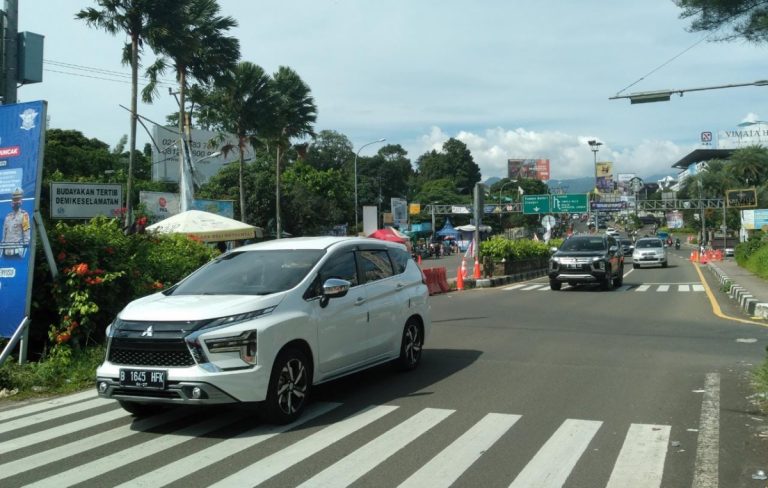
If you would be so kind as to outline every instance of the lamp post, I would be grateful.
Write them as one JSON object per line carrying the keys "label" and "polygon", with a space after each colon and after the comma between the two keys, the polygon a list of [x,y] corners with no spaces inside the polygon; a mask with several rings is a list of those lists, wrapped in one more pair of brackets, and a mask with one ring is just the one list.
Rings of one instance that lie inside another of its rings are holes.
{"label": "lamp post", "polygon": [[354,192],[355,214],[355,232],[358,233],[358,189],[357,166],[357,161],[360,153],[362,149],[370,145],[386,141],[385,137],[365,144],[360,147],[355,155],[354,164]]}
{"label": "lamp post", "polygon": [[[598,184],[597,161],[597,155],[599,148],[603,143],[596,140],[589,140],[588,144],[594,156],[594,163],[595,185],[596,189]],[[590,216],[594,215],[592,214],[591,204],[588,212]],[[597,220],[595,217],[595,231],[598,227],[597,224]]]}
{"label": "lamp post", "polygon": [[759,80],[752,82],[721,85],[695,88],[668,90],[661,90],[641,92],[632,93],[625,95],[615,95],[608,100],[623,99],[629,99],[631,104],[648,103],[670,101],[671,95],[678,94],[681,96],[686,92],[700,91],[750,86],[768,86],[768,80]]}

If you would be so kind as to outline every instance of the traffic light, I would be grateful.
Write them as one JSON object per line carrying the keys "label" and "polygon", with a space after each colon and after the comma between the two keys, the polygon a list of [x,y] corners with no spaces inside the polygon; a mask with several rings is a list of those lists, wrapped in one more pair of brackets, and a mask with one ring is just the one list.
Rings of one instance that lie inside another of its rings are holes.
{"label": "traffic light", "polygon": [[757,207],[757,197],[755,188],[745,189],[727,190],[726,195],[726,201],[727,207],[736,208]]}

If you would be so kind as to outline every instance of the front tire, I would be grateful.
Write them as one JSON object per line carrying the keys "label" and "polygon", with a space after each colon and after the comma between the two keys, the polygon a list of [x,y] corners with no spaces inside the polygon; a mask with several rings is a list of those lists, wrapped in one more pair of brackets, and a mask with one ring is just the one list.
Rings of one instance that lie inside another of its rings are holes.
{"label": "front tire", "polygon": [[550,280],[550,289],[554,291],[558,291],[561,289],[562,285],[563,284],[555,280]]}
{"label": "front tire", "polygon": [[668,262],[666,261],[665,260],[662,264],[662,268],[667,268],[668,266]]}
{"label": "front tire", "polygon": [[619,269],[616,277],[614,278],[613,282],[613,286],[616,287],[621,287],[623,284],[623,279],[624,275],[623,270],[623,264]]}
{"label": "front tire", "polygon": [[423,335],[423,331],[419,323],[415,320],[411,318],[405,325],[402,338],[400,355],[397,361],[398,367],[402,370],[407,371],[415,369],[420,362],[422,353],[424,339]]}
{"label": "front tire", "polygon": [[272,423],[282,425],[292,422],[300,417],[308,401],[311,388],[311,369],[307,357],[301,350],[290,348],[281,352],[277,357],[273,366],[269,384],[267,398],[263,407],[266,420]]}

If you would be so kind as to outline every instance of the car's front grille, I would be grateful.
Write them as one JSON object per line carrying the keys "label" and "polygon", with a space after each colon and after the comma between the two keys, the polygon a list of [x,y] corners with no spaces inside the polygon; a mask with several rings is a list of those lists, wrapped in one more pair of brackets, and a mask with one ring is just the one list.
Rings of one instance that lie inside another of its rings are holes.
{"label": "car's front grille", "polygon": [[186,367],[196,364],[183,340],[178,339],[172,340],[148,340],[113,338],[109,348],[108,362],[119,365],[165,367]]}

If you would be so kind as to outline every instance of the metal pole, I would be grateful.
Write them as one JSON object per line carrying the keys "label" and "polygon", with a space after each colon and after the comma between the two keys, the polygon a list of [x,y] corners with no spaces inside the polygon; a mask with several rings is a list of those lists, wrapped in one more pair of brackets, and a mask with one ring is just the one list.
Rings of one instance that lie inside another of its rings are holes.
{"label": "metal pole", "polygon": [[355,236],[359,232],[358,229],[358,187],[357,166],[357,162],[359,154],[363,148],[369,145],[386,141],[385,137],[380,139],[367,143],[360,147],[355,155],[354,162],[354,193],[355,215]]}
{"label": "metal pole", "polygon": [[5,18],[3,63],[5,88],[2,102],[4,105],[17,103],[18,63],[17,51],[18,51],[17,37],[18,31],[18,0],[5,0]]}

